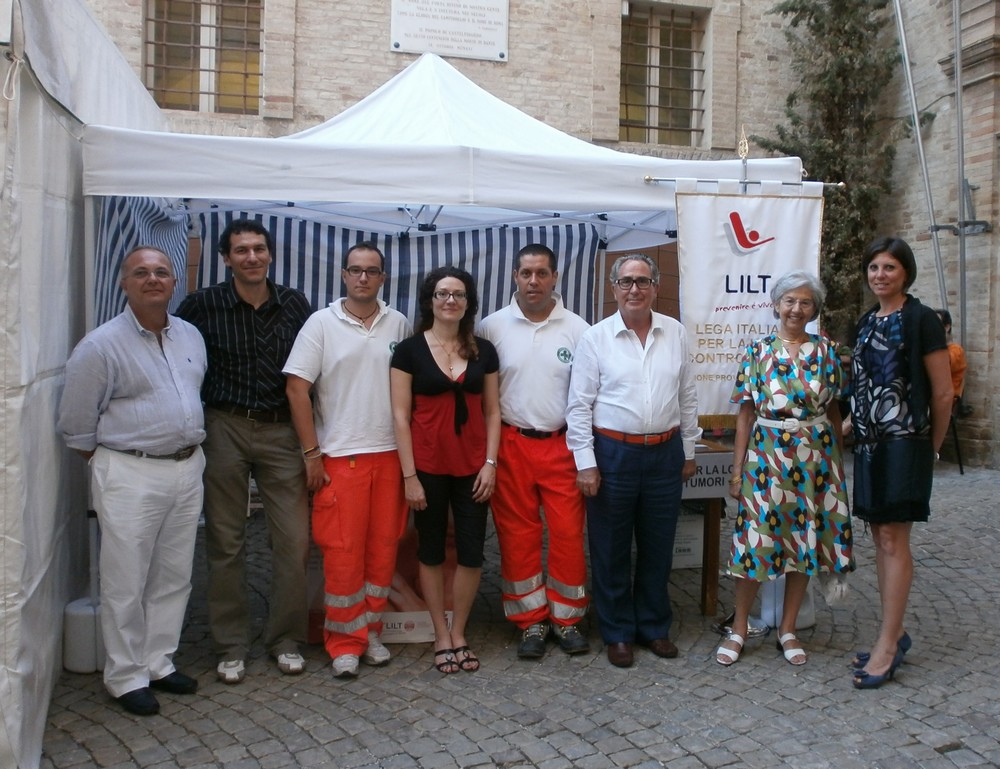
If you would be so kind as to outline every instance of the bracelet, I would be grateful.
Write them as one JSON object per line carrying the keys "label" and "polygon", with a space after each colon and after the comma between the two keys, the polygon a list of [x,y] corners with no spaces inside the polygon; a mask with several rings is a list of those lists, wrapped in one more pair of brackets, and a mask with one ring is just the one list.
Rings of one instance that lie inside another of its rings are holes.
{"label": "bracelet", "polygon": [[303,456],[307,456],[313,452],[319,450],[321,446],[317,445],[307,449],[302,449]]}
{"label": "bracelet", "polygon": [[741,479],[739,478],[732,478],[728,481],[730,485],[741,483]]}
{"label": "bracelet", "polygon": [[418,477],[417,476],[416,471],[412,474],[408,475],[403,475],[403,479],[406,480],[410,478]]}
{"label": "bracelet", "polygon": [[316,459],[322,457],[321,447],[317,446],[302,452],[305,459]]}
{"label": "bracelet", "polygon": [[498,464],[496,460],[490,458],[486,458],[485,463],[492,466],[492,467],[497,468]]}

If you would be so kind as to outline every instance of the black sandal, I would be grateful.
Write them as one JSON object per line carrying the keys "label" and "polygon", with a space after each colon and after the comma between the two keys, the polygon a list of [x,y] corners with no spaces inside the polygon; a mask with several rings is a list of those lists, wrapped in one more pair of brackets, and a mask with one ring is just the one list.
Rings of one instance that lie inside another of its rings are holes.
{"label": "black sandal", "polygon": [[474,672],[480,669],[480,661],[472,651],[468,645],[464,645],[453,650],[457,658],[462,655],[457,664],[464,672]]}
{"label": "black sandal", "polygon": [[440,662],[435,662],[435,666],[438,671],[444,674],[454,674],[459,672],[460,666],[455,657],[456,650],[452,649],[443,649],[434,651],[434,659],[440,656],[444,656],[444,660]]}

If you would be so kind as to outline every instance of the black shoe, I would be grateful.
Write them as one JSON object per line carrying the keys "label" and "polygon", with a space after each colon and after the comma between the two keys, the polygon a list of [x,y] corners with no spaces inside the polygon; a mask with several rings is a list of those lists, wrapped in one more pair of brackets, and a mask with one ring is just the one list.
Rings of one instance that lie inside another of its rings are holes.
{"label": "black shoe", "polygon": [[159,703],[148,687],[142,687],[128,692],[116,698],[123,708],[130,713],[141,716],[153,715],[159,712]]}
{"label": "black shoe", "polygon": [[517,647],[517,657],[524,659],[537,659],[544,656],[546,649],[546,637],[549,630],[548,622],[542,622],[531,625],[523,631],[522,638]]}
{"label": "black shoe", "polygon": [[176,670],[164,677],[159,679],[150,681],[150,688],[175,694],[191,694],[195,693],[198,687],[198,682],[193,678]]}
{"label": "black shoe", "polygon": [[580,632],[576,625],[564,626],[552,625],[552,632],[563,652],[572,655],[590,652],[590,645],[587,639]]}

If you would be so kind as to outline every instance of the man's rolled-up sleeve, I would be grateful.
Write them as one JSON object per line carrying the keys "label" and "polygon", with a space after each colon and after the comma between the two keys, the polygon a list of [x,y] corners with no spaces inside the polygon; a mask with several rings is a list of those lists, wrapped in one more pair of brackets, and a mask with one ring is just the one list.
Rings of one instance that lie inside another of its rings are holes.
{"label": "man's rolled-up sleeve", "polygon": [[108,361],[92,344],[85,340],[74,351],[65,367],[65,384],[60,404],[57,428],[62,435],[67,446],[72,449],[82,451],[94,451],[98,444],[97,433],[99,420],[110,399],[112,386]]}

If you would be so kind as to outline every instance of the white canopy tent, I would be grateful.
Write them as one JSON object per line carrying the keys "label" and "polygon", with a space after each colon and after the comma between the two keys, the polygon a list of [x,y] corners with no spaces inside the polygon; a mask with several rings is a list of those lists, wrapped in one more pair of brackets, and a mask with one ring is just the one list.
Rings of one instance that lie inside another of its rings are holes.
{"label": "white canopy tent", "polygon": [[733,179],[801,181],[801,163],[796,158],[715,161],[670,160],[615,151],[574,138],[528,116],[485,91],[437,56],[427,53],[363,100],[319,126],[281,139],[192,135],[88,126],[84,133],[84,194],[142,196],[211,200],[224,207],[229,200],[257,210],[294,205],[295,214],[388,233],[479,227],[500,224],[536,224],[556,218],[590,221],[607,229],[605,239],[614,251],[665,242],[674,225],[671,185],[646,183],[645,177]]}
{"label": "white canopy tent", "polygon": [[[418,239],[472,231],[555,227],[576,223],[591,227],[598,245],[609,250],[629,250],[671,241],[676,231],[672,182],[649,182],[648,177],[686,180],[686,187],[714,192],[719,180],[768,181],[796,185],[802,180],[798,158],[710,161],[672,160],[620,152],[579,140],[528,116],[485,91],[434,54],[425,54],[359,103],[314,128],[280,139],[194,135],[87,126],[84,132],[84,193],[93,196],[179,198],[190,213],[223,217],[234,211],[264,218],[281,233],[289,219],[357,232],[357,239]],[[210,242],[204,245],[203,284],[222,277]],[[334,250],[303,255],[300,248],[288,259],[336,259]],[[403,255],[393,274],[410,278],[414,269]],[[585,266],[591,283],[577,279],[578,287],[593,289],[592,261]],[[293,275],[303,272],[295,265],[278,266],[281,273]],[[501,257],[492,264],[504,271],[510,263]],[[322,303],[329,296],[321,291],[311,298]],[[509,291],[504,282],[497,299]],[[324,240],[338,240],[328,232]]]}

